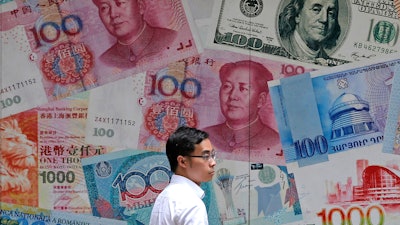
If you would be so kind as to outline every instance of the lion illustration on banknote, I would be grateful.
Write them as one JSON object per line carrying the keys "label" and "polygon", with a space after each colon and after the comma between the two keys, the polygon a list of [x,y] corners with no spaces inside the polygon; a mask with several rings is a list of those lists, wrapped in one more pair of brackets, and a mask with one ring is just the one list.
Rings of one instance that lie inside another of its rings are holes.
{"label": "lion illustration on banknote", "polygon": [[22,131],[18,124],[18,121],[14,119],[0,121],[0,135],[1,139],[0,164],[0,192],[12,191],[13,192],[26,192],[31,189],[31,183],[28,177],[29,169],[35,167],[37,163],[35,158],[37,149],[36,143],[28,139],[26,135],[22,133]]}

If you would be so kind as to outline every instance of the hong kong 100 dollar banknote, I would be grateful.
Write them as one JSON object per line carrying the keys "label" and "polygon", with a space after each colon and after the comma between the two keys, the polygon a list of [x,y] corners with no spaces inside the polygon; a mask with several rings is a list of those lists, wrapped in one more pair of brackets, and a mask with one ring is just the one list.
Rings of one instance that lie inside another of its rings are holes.
{"label": "hong kong 100 dollar banknote", "polygon": [[399,22],[393,1],[371,0],[340,0],[318,1],[274,0],[270,1],[262,0],[217,0],[213,16],[213,25],[210,31],[206,47],[223,49],[241,52],[251,52],[256,56],[285,59],[291,59],[326,66],[335,66],[399,52]]}
{"label": "hong kong 100 dollar banknote", "polygon": [[85,128],[87,119],[88,97],[86,92],[53,102],[4,118],[0,120],[0,134],[1,138],[0,165],[0,202],[36,207],[45,209],[87,214],[91,212],[88,196],[81,163],[82,158],[106,153],[116,149],[110,147],[85,144]]}
{"label": "hong kong 100 dollar banknote", "polygon": [[[157,2],[145,0],[146,4],[129,1],[122,5],[114,1],[88,1],[72,0],[50,1],[44,0],[36,1],[17,0],[0,2],[1,9],[0,14],[1,21],[0,30],[2,58],[0,99],[1,116],[5,117],[52,101],[64,98],[151,68],[157,68],[178,60],[198,54],[201,50],[196,32],[190,14],[186,13],[186,2],[179,0]],[[116,10],[120,10],[118,16],[110,15]]]}
{"label": "hong kong 100 dollar banknote", "polygon": [[398,214],[400,207],[399,177],[400,156],[386,153],[382,151],[384,131],[387,123],[387,116],[393,80],[399,76],[400,60],[396,59],[385,59],[379,62],[374,61],[346,65],[328,69],[316,71],[293,77],[273,81],[269,83],[272,100],[288,170],[294,174],[301,207],[305,221],[319,225],[330,224],[375,224],[396,225],[400,219]]}
{"label": "hong kong 100 dollar banknote", "polygon": [[21,205],[15,204],[3,203],[3,201],[0,205],[0,223],[9,225],[16,224],[43,224],[50,225],[73,224],[102,225],[107,225],[111,224],[120,225],[125,225],[128,223],[125,221],[121,221],[113,219],[104,218],[98,217],[93,216],[89,214],[80,214],[46,209],[35,207]]}
{"label": "hong kong 100 dollar banknote", "polygon": [[[158,195],[168,184],[172,175],[169,163],[165,153],[128,149],[97,156],[82,159],[82,163],[86,181],[89,192],[89,197],[93,215],[103,217],[127,221],[129,225],[144,224],[149,224],[152,207]],[[208,212],[210,224],[219,225],[218,210],[211,182],[200,184],[205,193],[204,202]]]}
{"label": "hong kong 100 dollar banknote", "polygon": [[[278,165],[284,165],[284,159],[267,86],[268,80],[291,76],[313,70],[313,68],[305,67],[300,64],[291,64],[225,51],[206,50],[202,55],[171,64],[167,67],[157,70],[152,70],[91,90],[90,95],[86,136],[87,143],[160,152],[164,151],[165,143],[169,135],[178,127],[184,125],[203,129],[210,134],[210,139],[221,158],[245,161],[256,161]],[[237,67],[241,68],[239,77],[233,77],[222,85],[219,72],[223,66],[232,68]],[[228,123],[240,121],[240,128],[232,128]],[[235,90],[222,93],[223,87],[230,87],[230,82]],[[253,119],[249,120],[249,109],[252,113]],[[249,65],[256,67],[254,71]],[[249,87],[260,87],[253,89]]]}

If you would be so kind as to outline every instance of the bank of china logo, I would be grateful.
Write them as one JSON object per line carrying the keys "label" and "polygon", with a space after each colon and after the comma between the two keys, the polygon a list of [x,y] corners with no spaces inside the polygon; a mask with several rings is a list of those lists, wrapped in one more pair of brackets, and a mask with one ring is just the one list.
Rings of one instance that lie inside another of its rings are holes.
{"label": "bank of china logo", "polygon": [[262,12],[263,8],[263,4],[262,0],[241,0],[240,3],[240,9],[243,14],[248,17],[255,17],[259,15]]}

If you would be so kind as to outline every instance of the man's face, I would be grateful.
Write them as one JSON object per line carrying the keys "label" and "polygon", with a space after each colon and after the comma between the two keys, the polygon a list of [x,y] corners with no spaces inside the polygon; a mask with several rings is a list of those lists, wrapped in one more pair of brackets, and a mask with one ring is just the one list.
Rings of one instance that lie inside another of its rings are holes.
{"label": "man's face", "polygon": [[[188,157],[189,161],[190,159],[188,170],[187,169],[188,178],[199,185],[203,182],[207,182],[211,180],[215,172],[214,168],[216,164],[215,160],[210,158],[209,160],[204,160],[203,158],[199,157]],[[200,156],[204,154],[209,154],[213,151],[213,147],[209,139],[206,139],[199,143],[200,144],[195,145],[195,150],[190,154],[193,156]]]}
{"label": "man's face", "polygon": [[297,28],[298,33],[307,44],[311,48],[315,50],[319,48],[320,43],[324,42],[327,38],[331,36],[334,31],[334,27],[337,19],[337,15],[338,7],[337,0],[305,0],[303,8],[300,12],[296,18]]}
{"label": "man's face", "polygon": [[108,31],[119,40],[127,44],[132,38],[136,38],[143,26],[143,21],[142,17],[143,11],[141,0],[94,0],[94,2],[98,8],[100,18]]}
{"label": "man's face", "polygon": [[257,84],[256,77],[257,76],[253,71],[246,67],[238,67],[234,69],[224,78],[220,81],[222,82],[219,93],[220,97],[220,104],[221,110],[227,121],[232,125],[245,125],[250,122],[255,120],[258,114],[258,110],[260,105],[259,99],[259,95],[261,91],[260,85]]}

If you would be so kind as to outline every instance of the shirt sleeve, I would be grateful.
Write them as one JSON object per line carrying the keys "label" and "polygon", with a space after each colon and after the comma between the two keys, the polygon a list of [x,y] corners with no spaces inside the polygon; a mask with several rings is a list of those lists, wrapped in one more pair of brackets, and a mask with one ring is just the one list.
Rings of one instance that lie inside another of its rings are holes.
{"label": "shirt sleeve", "polygon": [[178,213],[176,215],[175,220],[176,224],[183,225],[208,225],[208,218],[206,208],[203,202],[199,199],[195,201],[187,201],[179,207],[180,209]]}

